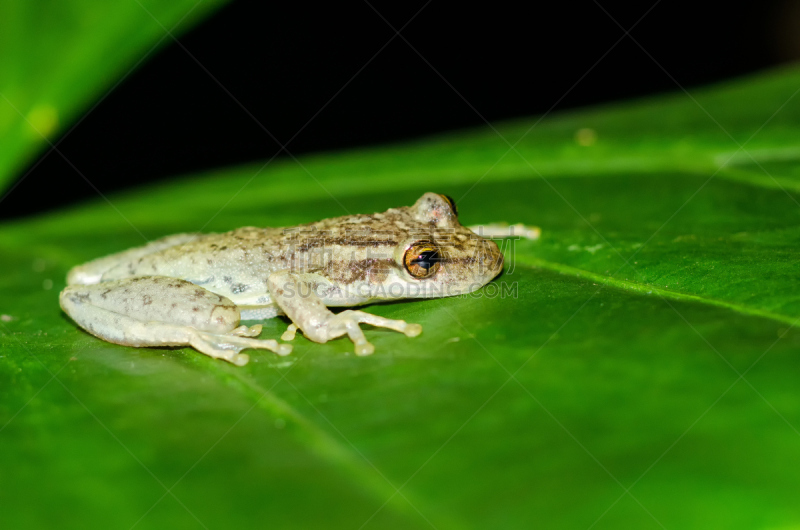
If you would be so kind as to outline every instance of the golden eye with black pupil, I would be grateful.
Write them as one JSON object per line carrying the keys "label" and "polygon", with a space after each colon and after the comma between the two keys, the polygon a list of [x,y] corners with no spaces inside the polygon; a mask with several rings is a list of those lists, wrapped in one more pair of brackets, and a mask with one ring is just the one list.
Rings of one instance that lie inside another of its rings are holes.
{"label": "golden eye with black pupil", "polygon": [[458,214],[457,208],[454,200],[449,196],[445,194],[439,194],[449,205],[450,206],[453,213],[453,214],[457,216]]}
{"label": "golden eye with black pupil", "polygon": [[406,269],[414,278],[421,279],[428,278],[434,275],[439,269],[442,258],[438,248],[428,241],[418,241],[412,245],[406,250],[403,261]]}

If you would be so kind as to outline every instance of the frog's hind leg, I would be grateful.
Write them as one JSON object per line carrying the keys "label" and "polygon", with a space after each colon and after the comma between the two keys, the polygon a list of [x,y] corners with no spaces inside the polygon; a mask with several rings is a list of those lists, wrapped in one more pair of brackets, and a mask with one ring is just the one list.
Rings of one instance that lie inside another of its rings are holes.
{"label": "frog's hind leg", "polygon": [[[191,327],[166,323],[150,322],[145,323],[125,315],[120,315],[101,308],[89,307],[82,310],[80,316],[73,317],[80,326],[92,334],[109,342],[133,347],[158,346],[189,346],[213,358],[221,359],[240,366],[248,364],[249,356],[240,352],[248,348],[269,350],[282,355],[291,352],[291,346],[279,344],[274,340],[259,340],[237,336],[231,332],[227,334],[202,332]],[[109,321],[114,324],[109,326]]]}
{"label": "frog's hind leg", "polygon": [[280,344],[273,340],[254,340],[261,330],[261,326],[238,326],[240,318],[239,310],[230,300],[188,282],[171,278],[155,276],[120,280],[91,285],[68,286],[60,295],[61,306],[83,329],[107,341],[128,346],[190,346],[207,355],[241,365],[248,363],[248,356],[239,352],[246,348],[266,349],[283,356],[291,351],[291,345]]}

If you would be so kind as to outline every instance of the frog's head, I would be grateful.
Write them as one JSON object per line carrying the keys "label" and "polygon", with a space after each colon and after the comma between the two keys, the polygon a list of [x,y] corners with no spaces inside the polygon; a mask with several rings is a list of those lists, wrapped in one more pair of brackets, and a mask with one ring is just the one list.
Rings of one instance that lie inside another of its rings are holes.
{"label": "frog's head", "polygon": [[495,242],[479,236],[459,223],[455,202],[449,196],[433,193],[426,193],[411,207],[395,209],[385,213],[396,217],[395,225],[405,228],[394,250],[394,266],[381,284],[382,298],[433,298],[463,294],[477,290],[489,282],[503,270],[503,256]]}

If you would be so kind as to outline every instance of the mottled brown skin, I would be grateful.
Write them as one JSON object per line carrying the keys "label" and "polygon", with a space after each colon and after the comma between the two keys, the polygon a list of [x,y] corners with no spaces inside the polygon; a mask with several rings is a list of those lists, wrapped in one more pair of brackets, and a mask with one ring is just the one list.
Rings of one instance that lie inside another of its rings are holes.
{"label": "mottled brown skin", "polygon": [[[326,307],[355,305],[384,300],[449,296],[472,291],[485,284],[501,271],[503,258],[494,242],[482,238],[460,225],[452,202],[444,196],[426,192],[413,206],[397,208],[369,215],[350,215],[288,228],[263,228],[247,227],[220,234],[181,234],[161,239],[145,246],[96,260],[73,269],[68,276],[69,287],[62,294],[72,305],[67,310],[83,326],[107,340],[80,312],[91,300],[92,310],[118,311],[137,321],[154,321],[186,326],[183,315],[175,320],[167,314],[176,311],[200,313],[220,304],[237,307],[243,318],[268,318],[284,312],[311,338],[321,343],[347,332],[364,353],[371,353],[357,327],[358,322],[373,322],[377,318],[362,312],[348,312],[347,318],[332,314]],[[206,306],[192,306],[190,300],[170,307],[167,284],[157,278],[180,280],[205,294],[222,297],[223,301]],[[416,277],[403,257],[420,241],[437,249],[437,263],[429,277]],[[96,301],[107,297],[112,285],[115,296],[141,278],[148,278],[145,291],[137,289],[138,300],[108,304]],[[410,334],[408,324],[387,321],[379,324]],[[223,327],[233,329],[239,320],[228,318]],[[312,296],[296,296],[305,289],[313,291]]]}

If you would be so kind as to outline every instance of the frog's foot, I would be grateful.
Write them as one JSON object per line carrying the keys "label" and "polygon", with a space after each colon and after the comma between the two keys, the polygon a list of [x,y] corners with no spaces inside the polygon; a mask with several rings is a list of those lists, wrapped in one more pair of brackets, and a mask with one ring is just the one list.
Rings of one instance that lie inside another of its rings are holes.
{"label": "frog's foot", "polygon": [[274,340],[260,340],[228,334],[216,334],[197,331],[191,334],[190,345],[197,350],[211,357],[222,359],[242,367],[249,362],[249,355],[240,353],[244,349],[265,349],[282,356],[287,355],[292,351],[292,345],[281,344]]}
{"label": "frog's foot", "polygon": [[355,353],[360,356],[371,355],[374,351],[374,346],[367,341],[359,324],[364,323],[379,327],[391,329],[403,333],[409,337],[414,337],[420,334],[423,328],[418,324],[410,324],[402,320],[393,320],[356,310],[346,310],[331,317],[328,323],[330,329],[335,332],[338,328],[342,328],[353,342],[355,346]]}
{"label": "frog's foot", "polygon": [[[308,273],[294,273],[287,271],[279,271],[270,275],[267,282],[271,296],[282,312],[288,316],[292,323],[281,338],[287,341],[293,339],[298,328],[303,331],[306,338],[318,343],[324,343],[347,334],[355,345],[355,353],[359,355],[371,355],[374,351],[374,346],[367,341],[359,326],[363,323],[386,328],[401,332],[410,337],[419,335],[422,329],[420,325],[407,323],[401,320],[392,320],[356,310],[346,310],[334,315],[316,294],[317,287],[328,281],[323,277]],[[298,297],[296,293],[308,293]]]}

